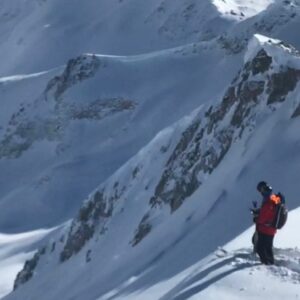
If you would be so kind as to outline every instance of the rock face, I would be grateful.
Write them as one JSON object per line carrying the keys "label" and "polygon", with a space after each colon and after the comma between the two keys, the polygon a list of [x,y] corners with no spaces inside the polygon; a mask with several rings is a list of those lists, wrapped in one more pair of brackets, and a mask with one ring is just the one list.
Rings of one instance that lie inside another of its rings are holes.
{"label": "rock face", "polygon": [[65,69],[61,76],[57,76],[52,79],[47,86],[45,91],[45,95],[46,99],[51,95],[55,98],[56,101],[60,101],[63,94],[67,89],[76,84],[83,81],[93,77],[98,70],[101,65],[100,60],[94,55],[88,56],[90,55],[83,55],[73,59],[69,60]]}
{"label": "rock face", "polygon": [[62,133],[62,129],[60,120],[50,119],[42,121],[39,120],[24,120],[19,123],[17,123],[13,132],[7,132],[3,139],[0,142],[0,158],[17,158],[19,157],[32,146],[35,142],[43,140],[51,141],[60,140]]}
{"label": "rock face", "polygon": [[131,241],[131,245],[134,246],[135,246],[150,232],[152,228],[151,224],[149,224],[148,219],[149,221],[149,216],[150,215],[146,214],[141,221],[135,233],[133,240]]}
{"label": "rock face", "polygon": [[[259,101],[265,87],[265,82],[261,80],[255,80],[255,75],[266,72],[272,61],[272,58],[268,56],[266,52],[262,50],[257,55],[251,63],[247,63],[241,72],[239,77],[227,91],[221,104],[214,108],[212,107],[206,111],[205,115],[198,119],[183,133],[180,141],[165,167],[165,171],[156,189],[154,197],[150,201],[151,205],[154,206],[164,203],[168,203],[172,212],[179,208],[185,199],[189,196],[200,186],[202,182],[201,178],[205,178],[206,174],[210,174],[218,165],[226,154],[235,138],[241,136],[243,131],[247,126],[253,116],[253,108]],[[169,189],[170,185],[174,188]]]}
{"label": "rock face", "polygon": [[25,283],[29,280],[31,279],[34,274],[34,271],[38,263],[41,256],[45,254],[46,249],[44,247],[37,252],[31,260],[27,260],[25,263],[22,271],[18,273],[14,283],[14,290],[18,288],[21,285]]}
{"label": "rock face", "polygon": [[112,215],[114,198],[106,200],[103,192],[97,191],[92,197],[92,199],[85,204],[80,210],[77,219],[73,221],[73,222],[64,247],[60,255],[60,261],[62,262],[68,259],[73,255],[77,253],[81,250],[88,240],[92,238],[95,232],[95,228],[101,226],[103,231],[105,225],[105,221]]}
{"label": "rock face", "polygon": [[[216,169],[233,145],[242,138],[246,132],[250,134],[254,129],[262,113],[267,114],[272,114],[296,87],[300,80],[299,70],[283,65],[279,65],[269,52],[262,47],[254,57],[244,65],[225,93],[220,103],[198,113],[184,130],[173,148],[168,145],[159,148],[158,153],[167,156],[159,178],[153,187],[147,208],[143,214],[129,242],[132,247],[137,246],[152,231],[154,218],[163,210],[170,214],[176,212],[181,206],[204,182],[209,175]],[[122,175],[122,170],[96,190],[84,204],[78,215],[73,221],[67,233],[66,238],[59,253],[59,262],[62,263],[81,251],[96,234],[102,235],[108,233],[110,221],[116,214],[117,203],[124,201],[127,196],[126,192],[134,185],[141,185],[140,178],[144,166],[137,164],[130,164],[131,168],[127,167],[127,173]],[[39,260],[36,255],[24,268],[19,274],[16,280],[15,287],[31,278]],[[86,250],[86,262],[90,261],[91,249]],[[275,49],[284,51],[281,44],[274,44]],[[299,106],[292,116],[295,117],[299,115]],[[120,183],[117,178],[126,178],[125,182]],[[125,107],[131,106],[127,102]],[[149,189],[147,184],[145,190]]]}
{"label": "rock face", "polygon": [[283,69],[282,72],[278,73],[272,75],[270,80],[268,84],[268,89],[269,95],[268,100],[268,104],[270,104],[278,102],[282,102],[284,101],[287,94],[295,89],[296,85],[299,81],[300,77],[300,70],[296,70],[291,68],[286,68],[288,69]]}
{"label": "rock face", "polygon": [[292,118],[295,118],[300,116],[300,104],[296,109],[292,115]]}

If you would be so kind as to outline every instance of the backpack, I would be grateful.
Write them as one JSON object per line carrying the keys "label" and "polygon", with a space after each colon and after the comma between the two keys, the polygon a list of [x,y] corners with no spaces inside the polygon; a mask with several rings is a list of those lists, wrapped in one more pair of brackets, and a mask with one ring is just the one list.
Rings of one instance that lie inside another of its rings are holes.
{"label": "backpack", "polygon": [[277,204],[276,205],[276,211],[274,220],[272,226],[273,227],[277,229],[282,229],[285,224],[287,220],[288,214],[288,210],[285,204],[285,197],[280,193],[279,193],[276,195],[280,198],[280,202]]}

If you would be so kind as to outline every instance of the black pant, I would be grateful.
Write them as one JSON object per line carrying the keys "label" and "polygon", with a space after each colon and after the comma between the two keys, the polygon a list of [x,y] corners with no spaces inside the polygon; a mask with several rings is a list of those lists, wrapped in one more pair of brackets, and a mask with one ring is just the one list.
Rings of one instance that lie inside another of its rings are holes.
{"label": "black pant", "polygon": [[262,263],[268,265],[273,265],[274,263],[273,246],[273,242],[274,236],[263,234],[258,232],[257,235],[257,243],[255,248],[257,253],[259,256]]}

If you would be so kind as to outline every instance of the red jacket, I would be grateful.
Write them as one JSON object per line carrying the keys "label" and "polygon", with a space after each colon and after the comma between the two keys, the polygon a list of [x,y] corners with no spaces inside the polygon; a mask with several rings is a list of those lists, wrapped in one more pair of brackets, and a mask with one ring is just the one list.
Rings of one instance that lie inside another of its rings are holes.
{"label": "red jacket", "polygon": [[280,201],[280,197],[279,197],[274,194],[272,194],[265,199],[261,207],[256,223],[256,227],[258,232],[268,235],[274,236],[276,233],[276,228],[272,227],[272,224],[275,218],[276,214],[276,206]]}

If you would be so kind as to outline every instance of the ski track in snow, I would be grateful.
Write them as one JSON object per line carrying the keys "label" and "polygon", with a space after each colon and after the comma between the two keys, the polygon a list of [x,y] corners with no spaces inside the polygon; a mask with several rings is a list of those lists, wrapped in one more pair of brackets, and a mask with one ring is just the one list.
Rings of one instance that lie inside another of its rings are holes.
{"label": "ski track in snow", "polygon": [[[200,267],[197,268],[191,272],[189,274],[185,279],[177,284],[175,288],[170,291],[164,296],[159,298],[159,300],[176,300],[193,299],[198,294],[195,299],[206,299],[201,297],[201,292],[204,290],[214,286],[214,283],[223,286],[222,279],[230,277],[231,274],[238,272],[241,274],[237,276],[250,276],[256,278],[260,278],[266,276],[276,283],[285,282],[293,283],[296,289],[300,283],[300,252],[297,248],[293,249],[275,249],[274,253],[276,258],[275,265],[271,266],[266,266],[261,264],[258,257],[251,248],[243,248],[232,251],[226,251],[223,247],[215,251],[214,255]],[[233,286],[226,287],[233,290],[239,285],[232,282]],[[246,288],[240,288],[240,291],[248,289]],[[227,299],[225,294],[223,299]]]}

